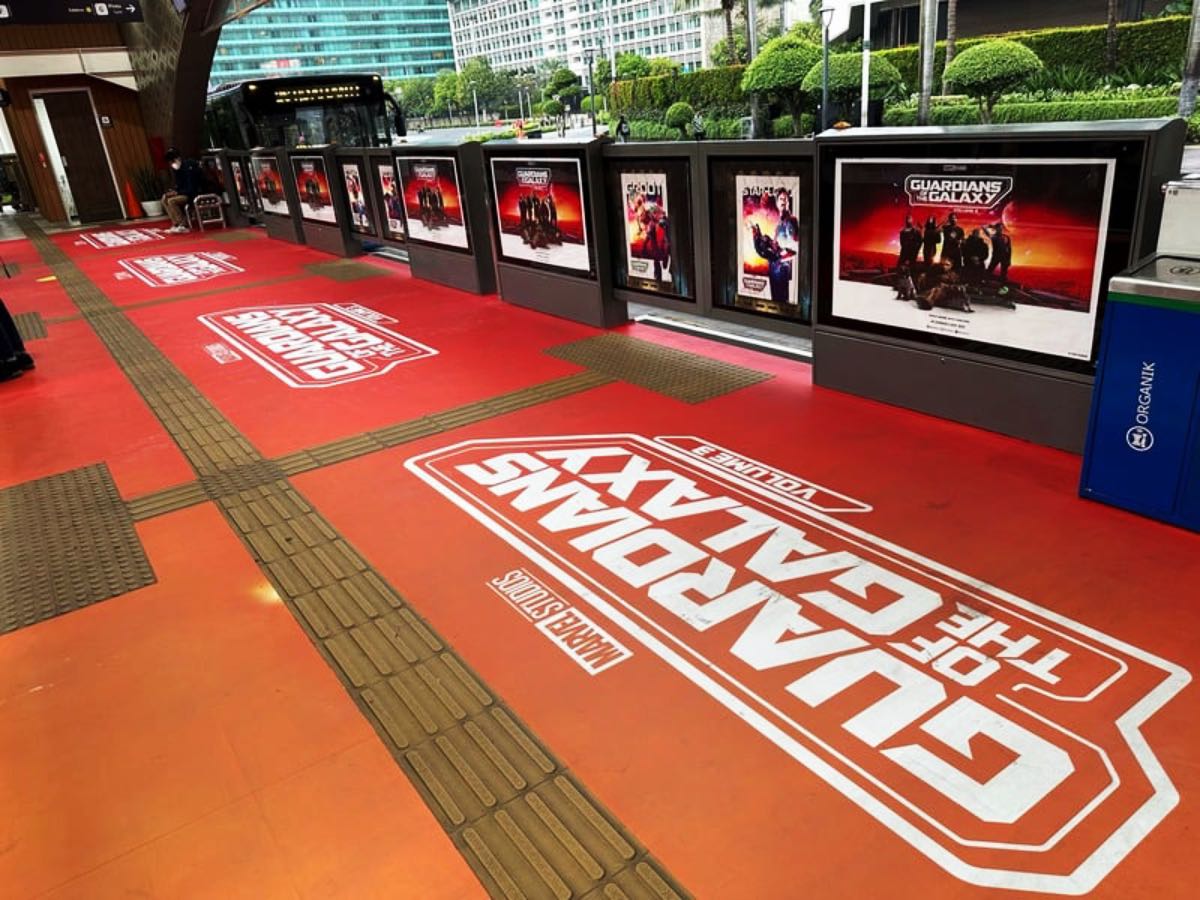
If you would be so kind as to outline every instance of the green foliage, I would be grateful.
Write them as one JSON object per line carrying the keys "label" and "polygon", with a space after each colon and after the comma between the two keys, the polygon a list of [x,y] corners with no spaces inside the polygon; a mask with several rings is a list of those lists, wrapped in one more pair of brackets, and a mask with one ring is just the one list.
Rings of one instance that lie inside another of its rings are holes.
{"label": "green foliage", "polygon": [[672,104],[667,110],[665,116],[665,124],[669,127],[678,129],[683,133],[695,115],[695,109],[687,102],[679,101]]}
{"label": "green foliage", "polygon": [[[640,119],[630,119],[630,136],[632,141],[674,141],[688,139],[686,131],[671,127],[658,120]],[[706,138],[713,140],[735,140],[741,137],[741,118],[713,117],[703,116]]]}
{"label": "green foliage", "polygon": [[1191,15],[1193,8],[1193,0],[1171,0],[1171,2],[1167,3],[1159,17],[1179,15]]}
{"label": "green foliage", "polygon": [[477,57],[469,60],[463,65],[457,77],[456,105],[464,109],[473,109],[476,95],[480,110],[493,109],[512,97],[513,88],[510,75],[493,70],[487,57]]}
{"label": "green foliage", "polygon": [[818,46],[823,46],[823,33],[819,14],[811,21],[798,22],[788,30],[788,35]]}
{"label": "green foliage", "polygon": [[608,56],[603,56],[594,61],[593,75],[597,91],[600,91],[607,87],[613,80],[613,74],[611,65]]}
{"label": "green foliage", "polygon": [[594,105],[598,117],[603,111],[603,98],[599,96],[584,96],[580,103],[580,113],[590,114]]}
{"label": "green foliage", "polygon": [[979,104],[983,121],[990,122],[992,109],[1000,95],[1023,85],[1042,68],[1042,63],[1033,51],[1021,44],[1006,40],[994,40],[975,45],[955,57],[944,73],[945,80],[954,84],[956,88],[976,99]]}
{"label": "green foliage", "polygon": [[159,172],[149,166],[142,166],[133,170],[131,175],[139,200],[144,201],[157,201],[164,195],[163,180]]}
{"label": "green foliage", "polygon": [[402,80],[397,83],[397,91],[401,105],[408,116],[422,116],[433,115],[435,106],[434,97],[435,78],[431,77],[421,77]]}
{"label": "green foliage", "polygon": [[550,74],[543,89],[543,98],[550,99],[557,96],[565,103],[578,96],[582,91],[582,84],[578,76],[568,68],[563,67],[555,70]]}
{"label": "green foliage", "polygon": [[736,118],[746,114],[750,103],[740,87],[744,66],[714,68],[668,76],[615,82],[610,89],[609,106],[614,115],[626,114],[630,119],[651,119],[661,115],[675,101],[688,102],[707,116]]}
{"label": "green foliage", "polygon": [[773,119],[770,124],[770,136],[774,138],[788,138],[810,134],[815,131],[816,122],[814,116],[806,112],[797,117],[786,115]]}
{"label": "green foliage", "polygon": [[430,114],[444,115],[449,113],[451,106],[460,106],[457,99],[458,87],[458,74],[452,69],[446,69],[438,72],[434,79],[433,94],[433,106]]}
{"label": "green foliage", "polygon": [[730,53],[728,39],[723,37],[714,43],[710,53],[712,64],[716,66],[744,65],[749,60],[749,53],[745,34],[740,30],[735,32],[734,45],[734,53]]}
{"label": "green foliage", "polygon": [[649,75],[653,77],[670,76],[679,74],[682,69],[682,64],[672,59],[661,57],[656,57],[649,60]]}
{"label": "green foliage", "polygon": [[1187,120],[1187,141],[1189,144],[1200,143],[1200,110],[1192,114]]}
{"label": "green foliage", "polygon": [[551,98],[540,103],[540,114],[552,117],[557,117],[563,114],[565,109],[564,105],[561,101]]}
{"label": "green foliage", "polygon": [[[858,100],[862,90],[862,53],[839,53],[830,55],[829,93],[834,101],[844,104]],[[870,95],[872,99],[886,99],[904,91],[906,86],[900,72],[886,60],[873,53],[870,65]],[[818,60],[808,71],[802,82],[802,89],[810,95],[817,96],[822,92],[823,72],[823,60]]]}
{"label": "green foliage", "polygon": [[[1098,84],[1105,76],[1105,49],[1106,25],[1015,32],[1004,35],[1006,39],[1019,43],[1034,51],[1046,66],[1052,69],[1071,67],[1090,71]],[[1118,24],[1118,65],[1153,63],[1157,67],[1174,69],[1178,74],[1182,69],[1190,21],[1185,15]],[[897,67],[907,84],[915,87],[919,82],[919,53],[915,45],[876,52],[872,55],[886,59]],[[945,42],[938,42],[935,54],[935,77],[940,78],[945,62]],[[988,39],[968,38],[957,41],[957,52],[962,53]],[[941,90],[939,81],[934,90]]]}
{"label": "green foliage", "polygon": [[[1153,118],[1173,115],[1177,108],[1177,100],[1171,96],[1132,99],[1078,100],[1050,102],[1001,102],[993,109],[992,122],[998,124],[1107,120],[1131,118]],[[930,124],[942,126],[981,124],[980,110],[974,103],[937,104],[931,108]],[[916,106],[906,105],[889,108],[884,115],[884,124],[890,126],[911,126],[917,123]]]}
{"label": "green foliage", "polygon": [[651,75],[651,62],[639,54],[632,52],[623,52],[616,55],[616,71],[618,80],[627,80]]}
{"label": "green foliage", "polygon": [[803,39],[789,34],[770,41],[745,71],[741,85],[743,91],[766,94],[780,101],[787,109],[796,123],[804,91],[803,83],[807,74],[814,66],[821,68],[822,52],[820,47]]}

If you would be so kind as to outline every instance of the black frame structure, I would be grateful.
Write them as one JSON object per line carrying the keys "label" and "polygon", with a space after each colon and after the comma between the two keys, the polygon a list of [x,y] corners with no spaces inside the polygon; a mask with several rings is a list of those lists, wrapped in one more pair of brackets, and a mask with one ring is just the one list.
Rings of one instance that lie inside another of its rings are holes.
{"label": "black frame structure", "polygon": [[815,237],[814,383],[1078,453],[1085,441],[1097,343],[1094,336],[1090,360],[1084,362],[839,318],[832,315],[832,291],[836,268],[833,239],[836,165],[839,159],[901,158],[910,159],[1063,158],[1116,159],[1116,168],[1096,320],[1099,329],[1108,279],[1155,247],[1162,207],[1162,185],[1179,173],[1185,126],[1180,119],[1083,123],[878,129],[825,132],[817,138],[818,198]]}
{"label": "black frame structure", "polygon": [[[292,179],[296,203],[295,207],[306,244],[315,248],[334,255],[348,257],[360,254],[362,250],[361,243],[352,236],[349,224],[349,209],[345,186],[333,146],[299,148],[288,151],[288,174]],[[307,158],[319,159],[323,165],[330,195],[330,208],[334,217],[334,223],[319,220],[306,213],[305,202],[298,189],[296,170],[296,162]]]}
{"label": "black frame structure", "polygon": [[365,153],[365,162],[371,183],[370,191],[376,218],[377,233],[374,241],[383,246],[398,250],[407,250],[407,224],[402,196],[399,197],[399,220],[402,230],[398,233],[389,228],[386,202],[380,172],[381,168],[385,166],[391,170],[393,187],[399,193],[399,184],[395,170],[395,161],[391,150],[377,149],[367,149]]}
{"label": "black frame structure", "polygon": [[[294,180],[291,174],[291,164],[286,152],[281,148],[257,148],[250,152],[251,179],[254,183],[254,189],[261,212],[261,216],[269,237],[301,244],[305,243],[305,234],[302,227]],[[265,208],[257,183],[257,174],[254,169],[254,159],[268,159],[273,160],[281,181],[281,187],[288,209],[286,214],[274,212]]]}
{"label": "black frame structure", "polygon": [[406,242],[411,270],[414,277],[483,295],[494,293],[496,289],[496,271],[489,245],[489,216],[487,204],[488,188],[484,173],[483,153],[478,143],[469,142],[461,144],[416,144],[393,148],[393,160],[398,184],[403,193],[407,189],[403,183],[401,160],[407,160],[411,163],[423,159],[453,158],[457,175],[459,196],[468,242],[467,248],[439,245],[433,241],[413,236],[405,209],[407,235]]}
{"label": "black frame structure", "polygon": [[[732,227],[729,220],[715,209],[712,179],[714,164],[737,163],[768,169],[772,163],[812,171],[816,144],[810,139],[761,141],[721,141],[606,144],[603,149],[605,164],[605,205],[612,235],[614,292],[618,299],[786,334],[806,336],[812,333],[811,319],[789,318],[718,303],[725,277],[736,277],[726,271],[728,259],[717,259],[715,229]],[[685,291],[648,290],[630,282],[625,273],[625,199],[618,190],[620,172],[671,170],[681,164],[686,166],[687,195],[668,189],[668,205],[673,228],[672,245],[678,247],[690,241],[689,252],[680,257],[689,289]],[[799,199],[793,212],[813,231],[817,192],[814,177],[810,183],[811,196]],[[808,279],[816,246],[810,240],[800,259]]]}
{"label": "black frame structure", "polygon": [[[606,205],[598,196],[604,185],[602,150],[606,139],[579,143],[555,141],[534,145],[524,141],[503,141],[487,144],[484,152],[490,218],[500,296],[507,302],[603,328],[615,326],[627,320],[626,303],[614,296],[612,266],[607,262],[612,259]],[[590,272],[506,257],[503,250],[492,163],[498,160],[528,161],[533,168],[542,160],[571,160],[579,164],[583,221],[587,236]]]}
{"label": "black frame structure", "polygon": [[[207,160],[212,159],[223,181],[221,196],[224,202],[224,210],[227,223],[233,227],[240,227],[250,224],[249,211],[243,208],[238,198],[232,169],[230,152],[222,148],[213,148],[202,152],[200,161],[203,168]],[[243,163],[243,178],[249,177]]]}

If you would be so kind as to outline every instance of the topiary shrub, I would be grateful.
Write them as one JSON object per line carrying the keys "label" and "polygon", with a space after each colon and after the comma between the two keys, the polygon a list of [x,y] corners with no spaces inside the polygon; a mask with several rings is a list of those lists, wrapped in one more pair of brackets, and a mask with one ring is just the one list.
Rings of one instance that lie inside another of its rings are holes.
{"label": "topiary shrub", "polygon": [[695,110],[691,105],[683,101],[679,101],[672,104],[667,110],[664,123],[670,128],[678,129],[683,137],[686,137],[686,128],[692,121],[695,115]]}
{"label": "topiary shrub", "polygon": [[954,84],[957,89],[975,99],[979,106],[981,122],[991,124],[993,108],[1002,94],[1022,86],[1044,67],[1035,52],[1020,44],[1006,40],[995,40],[973,46],[954,58],[944,73],[945,80]]}
{"label": "topiary shrub", "polygon": [[564,106],[561,101],[553,99],[547,99],[541,105],[541,114],[550,117],[557,117],[563,114],[564,110]]}
{"label": "topiary shrub", "polygon": [[742,78],[741,87],[743,91],[764,94],[774,97],[788,110],[790,119],[798,125],[800,110],[805,93],[803,86],[806,75],[813,66],[820,63],[822,56],[822,48],[790,34],[770,40],[746,69]]}
{"label": "topiary shrub", "polygon": [[[848,105],[860,97],[862,89],[862,53],[839,53],[830,56],[829,92],[832,101]],[[873,55],[870,64],[870,99],[885,99],[905,91],[905,86],[901,74],[893,65],[884,59]],[[819,97],[822,91],[823,71],[823,61],[818,59],[803,78],[802,89],[808,96]]]}

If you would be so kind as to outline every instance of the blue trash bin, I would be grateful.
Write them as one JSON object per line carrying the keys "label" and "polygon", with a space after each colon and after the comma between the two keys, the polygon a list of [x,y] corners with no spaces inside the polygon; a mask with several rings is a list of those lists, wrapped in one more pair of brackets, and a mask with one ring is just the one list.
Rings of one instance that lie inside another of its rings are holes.
{"label": "blue trash bin", "polygon": [[1081,480],[1080,495],[1200,532],[1200,258],[1157,254],[1112,279],[1109,290]]}

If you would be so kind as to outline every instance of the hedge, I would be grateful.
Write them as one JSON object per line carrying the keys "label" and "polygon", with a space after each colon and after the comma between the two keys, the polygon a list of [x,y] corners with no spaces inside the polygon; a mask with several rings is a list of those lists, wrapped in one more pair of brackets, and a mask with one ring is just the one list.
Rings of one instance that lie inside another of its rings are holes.
{"label": "hedge", "polygon": [[[993,124],[1001,124],[1151,118],[1176,115],[1178,99],[1171,97],[1127,100],[1101,100],[1081,101],[998,103],[993,112]],[[936,105],[931,108],[930,124],[938,126],[980,124],[979,107],[975,104],[956,103]],[[911,126],[917,123],[917,109],[911,106],[897,106],[884,111],[884,124],[888,126]]]}
{"label": "hedge", "polygon": [[1187,120],[1187,139],[1188,143],[1200,143],[1200,110],[1190,116]]}
{"label": "hedge", "polygon": [[[1069,67],[1090,70],[1098,79],[1105,74],[1106,26],[1100,25],[1005,33],[1003,37],[1026,46],[1035,52],[1047,68]],[[1118,61],[1124,63],[1133,61],[1160,60],[1167,64],[1182,63],[1185,55],[1190,21],[1188,16],[1172,16],[1118,25]],[[879,51],[874,55],[888,60],[898,68],[906,84],[914,88],[919,84],[920,52],[915,45]],[[945,58],[945,43],[938,41],[935,54],[935,88],[939,91]],[[959,39],[956,46],[959,52],[995,37]]]}
{"label": "hedge", "polygon": [[[630,134],[632,141],[677,141],[685,139],[678,128],[672,128],[657,120],[629,119]],[[709,140],[735,140],[741,138],[741,120],[737,118],[711,118],[704,115],[705,137]]]}
{"label": "hedge", "polygon": [[673,102],[686,102],[706,114],[718,110],[743,110],[749,108],[749,99],[740,88],[745,66],[730,66],[702,70],[674,75],[642,78],[614,82],[610,87],[610,108],[614,113],[627,115],[640,110],[666,110]]}
{"label": "hedge", "polygon": [[[791,138],[795,136],[793,116],[785,115],[772,120],[770,124],[770,136],[774,138]],[[800,124],[799,135],[805,135],[815,132],[816,121],[815,116],[805,113],[800,116]]]}

